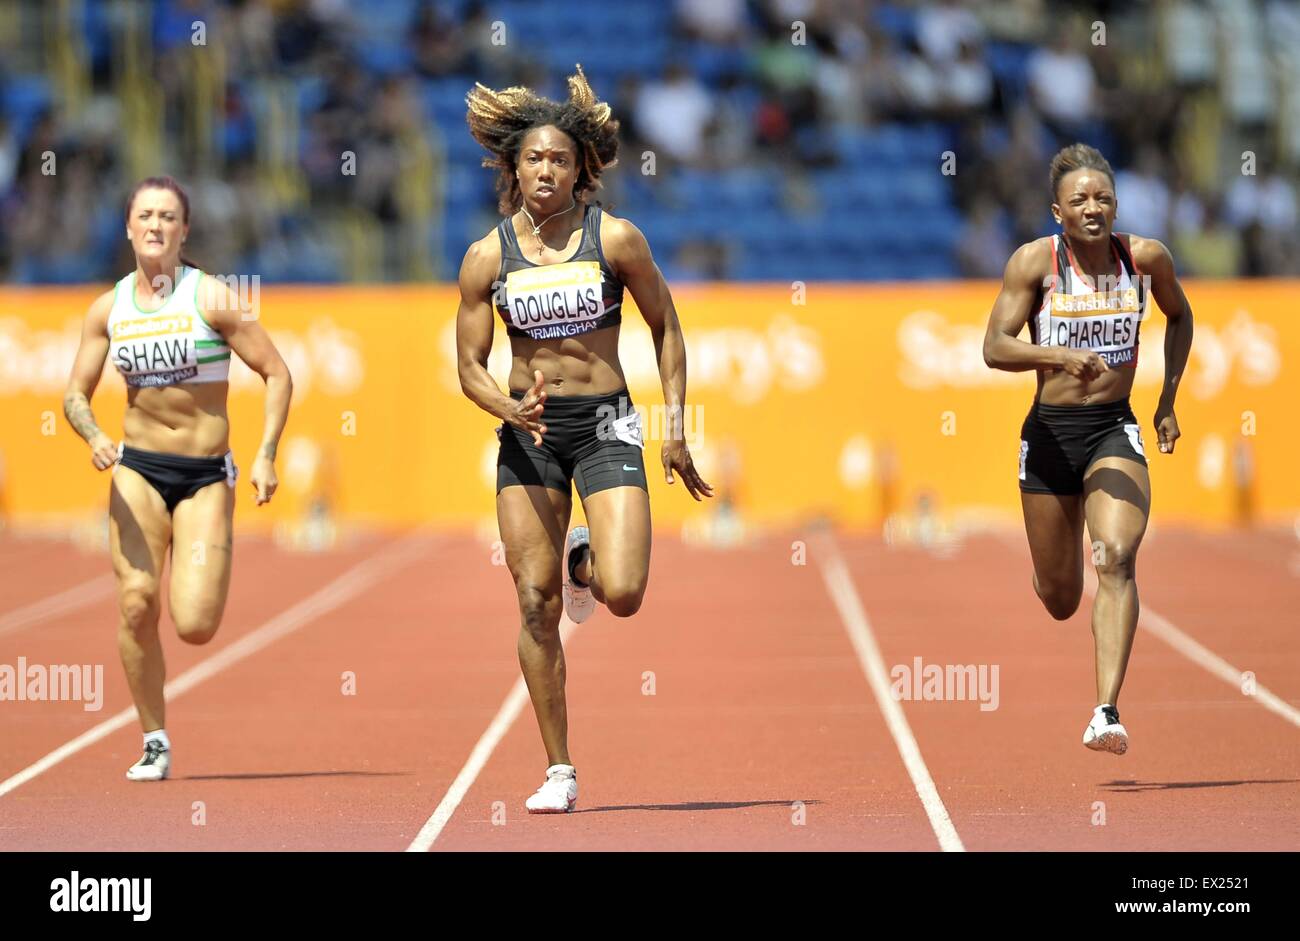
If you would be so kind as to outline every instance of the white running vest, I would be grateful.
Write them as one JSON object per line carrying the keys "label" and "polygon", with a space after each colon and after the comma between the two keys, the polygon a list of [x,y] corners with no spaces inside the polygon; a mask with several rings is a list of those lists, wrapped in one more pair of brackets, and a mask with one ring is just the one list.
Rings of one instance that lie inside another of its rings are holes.
{"label": "white running vest", "polygon": [[1127,244],[1112,232],[1111,245],[1116,262],[1116,272],[1097,278],[1095,287],[1089,284],[1077,266],[1066,242],[1060,235],[1053,236],[1053,285],[1045,292],[1041,306],[1029,321],[1032,343],[1042,345],[1094,350],[1110,367],[1137,365],[1140,324],[1146,313],[1147,294],[1143,276],[1137,270]]}
{"label": "white running vest", "polygon": [[210,326],[198,310],[198,290],[203,274],[198,268],[184,268],[174,290],[160,309],[150,312],[140,310],[135,299],[134,286],[136,274],[132,272],[117,283],[107,328],[110,341],[109,357],[130,387],[166,386],[187,382],[198,383],[227,381],[231,354],[229,346],[220,333]]}

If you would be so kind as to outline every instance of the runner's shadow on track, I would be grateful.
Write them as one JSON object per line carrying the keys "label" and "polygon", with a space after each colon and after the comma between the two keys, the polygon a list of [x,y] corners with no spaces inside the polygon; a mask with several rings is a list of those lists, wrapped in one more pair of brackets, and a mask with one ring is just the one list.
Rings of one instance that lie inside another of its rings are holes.
{"label": "runner's shadow on track", "polygon": [[1300,783],[1300,779],[1249,779],[1243,780],[1175,782],[1143,782],[1132,780],[1120,780],[1104,783],[1101,787],[1123,792],[1134,792],[1154,790],[1203,788],[1225,787],[1255,784],[1269,784]]}
{"label": "runner's shadow on track", "polygon": [[177,780],[189,780],[193,781],[210,780],[253,780],[303,778],[325,776],[405,776],[410,772],[333,771],[311,771],[307,772],[217,774],[180,776]]}
{"label": "runner's shadow on track", "polygon": [[[573,812],[581,813],[645,810],[668,811],[692,811],[738,809],[750,807],[769,806],[791,807],[796,801],[770,800],[760,800],[758,801],[726,801],[692,802],[668,804],[613,805],[580,809]],[[821,804],[820,800],[806,800],[801,802],[805,806]]]}

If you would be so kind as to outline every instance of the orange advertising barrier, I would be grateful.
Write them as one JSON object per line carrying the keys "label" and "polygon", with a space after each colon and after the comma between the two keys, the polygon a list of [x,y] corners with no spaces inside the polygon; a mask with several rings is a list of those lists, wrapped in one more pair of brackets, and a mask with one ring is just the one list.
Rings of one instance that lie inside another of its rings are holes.
{"label": "orange advertising barrier", "polygon": [[[854,527],[878,527],[887,515],[925,503],[942,513],[1018,514],[1018,432],[1034,391],[1034,375],[991,371],[982,362],[981,342],[996,283],[889,285],[680,285],[673,291],[687,339],[689,384],[685,428],[699,469],[720,492],[712,507],[694,502],[679,483],[667,487],[658,463],[664,416],[652,341],[629,296],[620,348],[632,398],[643,412],[655,522],[674,525],[715,513],[720,499],[749,524],[782,525],[822,515]],[[238,511],[240,526],[294,519],[322,502],[342,520],[366,524],[471,526],[493,515],[496,423],[461,395],[455,367],[454,329],[457,295],[454,287],[264,287],[260,316],[294,372],[296,398],[278,461],[282,491],[268,507],[254,507],[246,473],[262,430],[262,382],[238,361],[232,363],[230,410],[236,462],[244,469]],[[1293,411],[1300,400],[1300,319],[1294,309],[1300,282],[1186,282],[1197,324],[1192,358],[1176,404],[1183,435],[1174,456],[1157,453],[1152,419],[1162,378],[1164,316],[1155,308],[1144,324],[1134,404],[1149,449],[1156,518],[1226,525],[1244,515],[1290,521],[1300,509],[1300,444]],[[85,446],[62,417],[61,400],[84,312],[97,288],[0,290],[0,511],[18,523],[103,513],[109,477],[93,470]],[[92,404],[102,428],[118,437],[126,390],[110,365]],[[490,371],[503,383],[509,360],[508,342],[499,326]]]}

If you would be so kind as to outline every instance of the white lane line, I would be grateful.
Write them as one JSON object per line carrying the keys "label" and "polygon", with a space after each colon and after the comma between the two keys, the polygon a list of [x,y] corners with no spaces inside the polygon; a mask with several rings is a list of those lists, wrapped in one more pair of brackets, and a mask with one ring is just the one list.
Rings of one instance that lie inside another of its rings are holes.
{"label": "white lane line", "polygon": [[113,594],[115,586],[114,576],[109,574],[97,577],[59,593],[45,598],[0,616],[0,636],[42,621],[60,616],[94,604]]}
{"label": "white lane line", "polygon": [[[1143,600],[1139,610],[1139,629],[1145,629],[1191,661],[1227,683],[1240,692],[1243,684],[1243,672],[1213,652],[1165,617],[1155,611]],[[1300,728],[1300,710],[1279,697],[1266,687],[1256,681],[1254,696],[1243,694],[1245,698],[1252,699],[1292,724]],[[1085,591],[1095,601],[1098,582],[1094,570],[1085,565]],[[999,539],[1029,559],[1028,545],[1002,533]],[[1085,551],[1085,558],[1089,558],[1090,546]]]}
{"label": "white lane line", "polygon": [[[405,852],[427,852],[445,827],[499,743],[513,724],[529,699],[525,682],[522,676],[516,680],[495,716],[472,750],[467,760],[430,817],[407,848]],[[560,630],[561,644],[567,643],[578,626],[563,615]]]}
{"label": "white lane line", "polygon": [[[385,551],[354,566],[331,583],[256,628],[216,654],[195,665],[165,686],[165,697],[169,703],[229,667],[249,657],[308,623],[349,601],[427,551],[434,544],[426,537],[415,535],[390,546]],[[136,720],[136,710],[132,705],[54,750],[23,770],[0,783],[0,798],[75,754]]]}
{"label": "white lane line", "polygon": [[[1141,602],[1139,613],[1139,627],[1151,633],[1188,659],[1241,692],[1244,672],[1220,657],[1166,618],[1150,608],[1145,602]],[[1294,725],[1300,728],[1300,710],[1284,700],[1256,680],[1254,695],[1242,694],[1245,698],[1254,699],[1262,706]],[[1094,571],[1085,568],[1085,587],[1089,595],[1095,600],[1097,581]]]}
{"label": "white lane line", "polygon": [[813,556],[822,562],[820,568],[828,590],[854,647],[863,670],[942,850],[946,852],[961,852],[965,850],[925,763],[901,706],[890,694],[890,682],[883,658],[859,596],[833,536],[828,533],[818,539],[820,546]]}

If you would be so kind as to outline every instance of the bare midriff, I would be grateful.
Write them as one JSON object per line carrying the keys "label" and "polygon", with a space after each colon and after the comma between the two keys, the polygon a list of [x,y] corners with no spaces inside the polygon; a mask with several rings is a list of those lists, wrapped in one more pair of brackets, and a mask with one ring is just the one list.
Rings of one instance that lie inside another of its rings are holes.
{"label": "bare midriff", "polygon": [[627,385],[618,357],[619,326],[615,325],[575,337],[542,341],[519,337],[511,337],[513,359],[509,382],[511,391],[525,391],[533,385],[535,370],[540,370],[545,378],[545,389],[549,395],[602,395],[622,390]]}
{"label": "bare midriff", "polygon": [[227,411],[228,382],[184,383],[171,386],[128,389],[128,402],[123,425],[125,445],[141,449],[193,457],[222,456],[229,450],[229,423]]}

